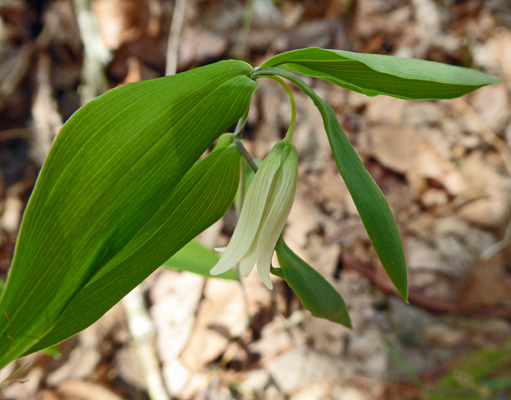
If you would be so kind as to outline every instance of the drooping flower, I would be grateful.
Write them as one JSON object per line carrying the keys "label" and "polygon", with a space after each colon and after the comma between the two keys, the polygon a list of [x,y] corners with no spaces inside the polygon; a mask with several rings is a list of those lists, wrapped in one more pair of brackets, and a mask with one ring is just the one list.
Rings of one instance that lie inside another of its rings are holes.
{"label": "drooping flower", "polygon": [[223,273],[233,267],[239,262],[242,276],[247,277],[256,263],[258,272],[263,282],[268,288],[272,290],[272,283],[270,277],[270,270],[273,254],[276,244],[291,210],[296,190],[298,160],[296,147],[291,143],[285,140],[275,145],[265,159],[257,172],[247,193],[240,215],[239,220],[229,244],[218,262],[210,271],[213,276]]}

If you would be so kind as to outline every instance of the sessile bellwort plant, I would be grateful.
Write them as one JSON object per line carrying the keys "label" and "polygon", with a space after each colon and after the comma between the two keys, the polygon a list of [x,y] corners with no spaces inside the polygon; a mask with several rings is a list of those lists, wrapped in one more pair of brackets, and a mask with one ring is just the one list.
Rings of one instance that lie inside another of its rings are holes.
{"label": "sessile bellwort plant", "polygon": [[[316,48],[306,48],[276,55],[255,69],[244,61],[226,60],[175,75],[126,85],[111,90],[77,110],[62,127],[40,172],[23,217],[10,270],[0,298],[0,367],[17,358],[60,343],[89,326],[160,266],[195,272],[210,278],[210,270],[217,278],[238,280],[233,268],[239,262],[242,276],[248,275],[255,264],[265,286],[272,288],[271,274],[284,279],[312,315],[351,327],[345,300],[325,278],[293,252],[285,243],[282,232],[293,202],[297,179],[297,150],[291,141],[296,111],[292,92],[282,78],[293,84],[311,99],[321,115],[326,134],[338,169],[350,193],[380,261],[399,294],[407,301],[408,287],[404,250],[398,228],[387,201],[359,158],[340,126],[334,110],[300,79],[298,74],[320,79],[367,96],[385,95],[407,100],[432,100],[458,97],[499,80],[479,71],[427,61]],[[242,144],[242,135],[251,101],[259,79],[275,79],[288,93],[292,107],[291,125],[285,139],[274,147],[263,162],[247,191],[234,233],[221,258],[193,239],[223,216],[246,186],[245,159],[255,172],[258,168]],[[278,269],[271,265],[274,250],[280,263]],[[237,121],[236,132],[223,134]],[[214,149],[205,157],[200,157],[215,143]]]}

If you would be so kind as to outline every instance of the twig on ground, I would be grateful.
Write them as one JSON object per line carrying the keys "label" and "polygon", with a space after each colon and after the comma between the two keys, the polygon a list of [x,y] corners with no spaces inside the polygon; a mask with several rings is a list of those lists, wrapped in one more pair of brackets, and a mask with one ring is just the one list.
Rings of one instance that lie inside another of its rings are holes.
{"label": "twig on ground", "polygon": [[[482,138],[499,153],[503,161],[505,167],[510,177],[511,177],[511,150],[507,143],[496,135],[486,124],[469,104],[463,98],[459,98],[451,101],[455,108],[459,113],[463,114],[467,121],[479,131]],[[507,226],[504,236],[501,240],[484,250],[481,255],[482,258],[487,259],[502,250],[511,245],[511,220]]]}
{"label": "twig on ground", "polygon": [[508,145],[493,132],[486,124],[469,104],[463,98],[453,99],[451,103],[458,112],[462,114],[471,125],[477,129],[483,139],[496,150],[497,150],[503,161],[508,174],[511,176],[511,150]]}
{"label": "twig on ground", "polygon": [[34,123],[34,129],[31,137],[32,145],[31,152],[34,159],[41,165],[46,157],[55,138],[63,124],[62,118],[58,111],[57,103],[53,95],[53,90],[51,82],[51,57],[46,51],[40,51],[38,59],[36,77],[36,86],[35,95],[32,104],[32,116]]}
{"label": "twig on ground", "polygon": [[166,76],[173,75],[177,72],[178,57],[179,47],[179,41],[181,33],[184,17],[186,5],[186,0],[176,0],[170,29],[167,47],[166,62]]}
{"label": "twig on ground", "polygon": [[144,375],[147,386],[149,396],[151,400],[169,400],[170,398],[165,388],[154,344],[156,335],[156,329],[146,309],[141,288],[138,286],[123,299],[123,304],[127,317],[130,331]]}
{"label": "twig on ground", "polygon": [[13,129],[9,129],[0,131],[0,142],[5,141],[6,141],[23,138],[21,139],[29,138],[32,134],[32,129],[30,128],[17,128]]}
{"label": "twig on ground", "polygon": [[[511,319],[511,310],[505,308],[491,307],[466,309],[458,303],[441,299],[429,297],[415,290],[410,290],[409,295],[409,302],[414,305],[418,306],[433,313],[438,315],[455,313],[466,314],[474,316],[493,317]],[[343,254],[341,257],[344,265],[360,273],[364,276],[375,286],[384,293],[399,297],[398,291],[394,287],[386,278],[375,274],[372,268],[356,260],[349,255]]]}
{"label": "twig on ground", "polygon": [[100,35],[98,25],[92,10],[90,0],[73,0],[81,37],[84,45],[84,54],[82,78],[82,86],[80,90],[81,103],[84,104],[107,90],[108,86],[104,70],[105,66],[108,64],[112,57],[111,53],[103,42]]}
{"label": "twig on ground", "polygon": [[505,233],[502,239],[496,243],[485,249],[481,254],[481,258],[486,260],[490,258],[499,252],[511,245],[511,222],[509,222],[505,231]]}
{"label": "twig on ground", "polygon": [[14,64],[5,78],[0,85],[0,112],[4,109],[8,103],[9,98],[12,96],[26,75],[32,64],[30,61],[37,47],[32,43],[25,45],[16,56]]}
{"label": "twig on ground", "polygon": [[13,383],[18,382],[22,383],[22,382],[19,378],[32,363],[33,362],[29,362],[24,364],[23,364],[17,368],[6,377],[0,384],[0,397],[1,399],[5,399],[3,392],[7,387]]}

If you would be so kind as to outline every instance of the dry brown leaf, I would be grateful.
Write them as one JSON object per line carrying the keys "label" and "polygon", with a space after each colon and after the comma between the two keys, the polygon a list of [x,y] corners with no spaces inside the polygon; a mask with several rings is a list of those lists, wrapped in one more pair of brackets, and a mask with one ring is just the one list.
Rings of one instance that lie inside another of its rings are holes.
{"label": "dry brown leaf", "polygon": [[104,43],[109,50],[116,50],[124,44],[136,41],[146,30],[149,19],[149,8],[147,0],[94,0],[92,3],[92,9],[96,16],[100,33]]}
{"label": "dry brown leaf", "polygon": [[504,228],[508,217],[511,201],[511,179],[502,175],[491,165],[487,157],[481,152],[475,152],[461,162],[460,169],[466,181],[470,183],[470,189],[466,196],[469,199],[457,210],[457,215],[464,220],[484,227],[496,229]]}
{"label": "dry brown leaf", "polygon": [[442,184],[451,195],[459,195],[467,189],[467,184],[460,173],[449,159],[449,155],[442,149],[431,143],[428,137],[434,134],[435,129],[429,128],[412,128],[390,125],[385,125],[373,129],[368,133],[370,136],[368,153],[376,159],[384,166],[391,170],[405,175],[416,174],[425,179],[434,179]]}
{"label": "dry brown leaf", "polygon": [[500,306],[503,306],[509,309],[511,305],[511,294],[509,288],[511,288],[511,275],[507,269],[509,268],[510,251],[503,251],[486,260],[480,259],[473,270],[468,283],[466,289],[463,293],[460,303],[461,307],[469,309],[477,309]]}
{"label": "dry brown leaf", "polygon": [[497,28],[493,35],[485,42],[483,42],[474,46],[474,58],[476,64],[488,68],[489,72],[499,76],[505,76],[505,83],[508,89],[511,90],[511,71],[509,67],[511,64],[511,53],[509,50],[511,47],[511,32],[509,29]]}
{"label": "dry brown leaf", "polygon": [[474,110],[480,118],[490,130],[497,134],[503,133],[511,117],[511,106],[509,100],[509,93],[504,83],[501,83],[481,88],[474,93],[471,103]]}
{"label": "dry brown leaf", "polygon": [[156,324],[158,333],[157,340],[158,351],[161,359],[164,364],[177,359],[189,341],[192,330],[195,323],[195,316],[201,295],[204,282],[204,278],[198,275],[187,273],[180,273],[162,268],[157,279],[150,289],[150,294],[153,304],[150,311],[152,317]]}
{"label": "dry brown leaf", "polygon": [[225,351],[227,345],[232,339],[240,336],[245,328],[247,321],[247,316],[241,287],[238,282],[215,279],[210,279],[207,283],[197,316],[197,320],[189,343],[183,351],[181,358],[188,367],[195,370],[200,370],[208,363],[217,358]]}
{"label": "dry brown leaf", "polygon": [[228,47],[227,39],[223,36],[215,33],[203,30],[197,27],[185,27],[180,38],[178,62],[178,69],[183,70],[192,65],[200,65],[208,61],[218,59],[224,54]]}

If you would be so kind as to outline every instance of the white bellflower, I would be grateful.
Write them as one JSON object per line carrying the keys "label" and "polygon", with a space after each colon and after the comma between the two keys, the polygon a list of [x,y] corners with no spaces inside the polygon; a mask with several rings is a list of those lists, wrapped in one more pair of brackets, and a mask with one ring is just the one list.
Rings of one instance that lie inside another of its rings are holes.
{"label": "white bellflower", "polygon": [[291,210],[296,190],[298,160],[296,146],[285,140],[275,145],[265,159],[256,174],[247,192],[246,198],[242,208],[237,226],[229,243],[219,261],[209,272],[213,275],[218,275],[225,272],[240,262],[240,270],[243,277],[248,276],[255,263],[263,283],[272,290],[272,283],[270,277],[270,270],[273,254],[276,244]]}

